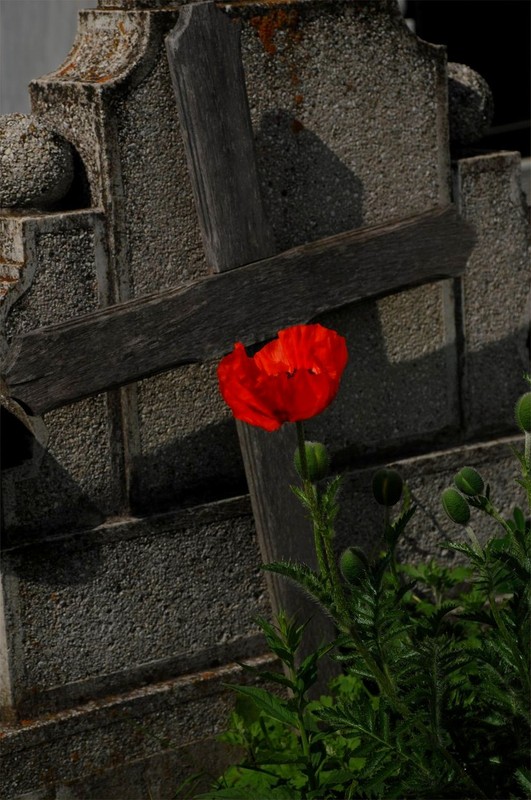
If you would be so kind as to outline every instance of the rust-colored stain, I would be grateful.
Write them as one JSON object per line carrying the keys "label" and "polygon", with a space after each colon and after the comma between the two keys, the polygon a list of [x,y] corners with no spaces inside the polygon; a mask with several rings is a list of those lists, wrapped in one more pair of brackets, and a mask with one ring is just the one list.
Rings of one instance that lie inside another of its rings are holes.
{"label": "rust-colored stain", "polygon": [[45,784],[52,783],[57,779],[56,770],[52,768],[49,768],[41,772],[41,782]]}
{"label": "rust-colored stain", "polygon": [[[102,75],[101,71],[94,68],[89,68],[82,73],[81,75],[77,76],[79,80],[84,81],[98,83],[102,83],[111,79],[111,76],[106,75]],[[74,60],[57,72],[58,76],[62,77],[70,73],[78,68],[78,66]]]}
{"label": "rust-colored stain", "polygon": [[299,120],[295,118],[291,121],[291,129],[294,134],[299,134],[304,128],[304,127],[303,123]]}
{"label": "rust-colored stain", "polygon": [[216,673],[214,671],[210,670],[205,670],[197,674],[200,681],[201,680],[210,680],[216,677]]}
{"label": "rust-colored stain", "polygon": [[127,33],[124,22],[121,20],[119,20],[118,23],[118,27],[123,36],[125,36],[128,34]]}
{"label": "rust-colored stain", "polygon": [[77,763],[80,759],[80,753],[77,749],[76,751],[73,751],[70,755],[70,759],[73,763]]}
{"label": "rust-colored stain", "polygon": [[60,70],[56,73],[60,76],[62,76],[70,72],[76,68],[76,63],[73,61],[68,64],[67,64]]}
{"label": "rust-colored stain", "polygon": [[277,52],[277,47],[274,40],[277,33],[282,30],[287,31],[291,41],[296,42],[300,41],[302,33],[298,30],[299,16],[298,11],[294,9],[277,8],[262,15],[253,16],[250,20],[250,24],[254,27],[257,32],[263,47],[268,54],[273,55]]}
{"label": "rust-colored stain", "polygon": [[302,94],[295,94],[294,99],[295,105],[298,106],[302,105],[304,98]]}

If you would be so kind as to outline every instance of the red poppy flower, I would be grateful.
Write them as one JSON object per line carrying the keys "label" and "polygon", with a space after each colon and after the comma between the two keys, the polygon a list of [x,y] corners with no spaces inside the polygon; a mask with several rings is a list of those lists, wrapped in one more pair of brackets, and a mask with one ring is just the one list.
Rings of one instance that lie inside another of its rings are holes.
{"label": "red poppy flower", "polygon": [[295,326],[279,331],[277,338],[266,345],[252,357],[248,356],[242,343],[236,343],[233,352],[223,358],[218,367],[218,377],[221,394],[236,418],[269,431],[277,430],[285,421],[294,422],[311,418],[324,410],[336,396],[341,376],[348,359],[345,339],[334,331],[317,324]]}

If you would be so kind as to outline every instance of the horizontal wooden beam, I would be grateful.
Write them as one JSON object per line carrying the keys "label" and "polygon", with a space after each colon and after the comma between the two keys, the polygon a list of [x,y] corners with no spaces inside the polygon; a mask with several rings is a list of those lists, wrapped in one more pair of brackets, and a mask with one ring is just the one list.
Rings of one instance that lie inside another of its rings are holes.
{"label": "horizontal wooden beam", "polygon": [[459,276],[463,271],[474,239],[470,227],[460,219],[453,207],[445,207],[389,224],[359,229],[323,239],[203,280],[189,286],[129,301],[69,321],[28,332],[14,343],[4,377],[12,397],[25,404],[35,414],[186,364],[220,358],[237,340],[249,345],[273,337],[281,327],[306,322],[326,311],[372,297],[387,295],[424,282]]}

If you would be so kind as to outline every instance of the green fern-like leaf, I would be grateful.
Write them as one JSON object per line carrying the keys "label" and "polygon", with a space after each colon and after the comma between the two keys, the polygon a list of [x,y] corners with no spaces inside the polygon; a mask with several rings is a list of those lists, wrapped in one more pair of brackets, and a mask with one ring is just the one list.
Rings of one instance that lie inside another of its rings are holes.
{"label": "green fern-like leaf", "polygon": [[329,610],[333,608],[333,600],[328,590],[323,581],[318,574],[305,565],[288,562],[274,562],[261,566],[264,570],[281,575],[293,581],[303,588],[309,595],[318,600],[325,610]]}

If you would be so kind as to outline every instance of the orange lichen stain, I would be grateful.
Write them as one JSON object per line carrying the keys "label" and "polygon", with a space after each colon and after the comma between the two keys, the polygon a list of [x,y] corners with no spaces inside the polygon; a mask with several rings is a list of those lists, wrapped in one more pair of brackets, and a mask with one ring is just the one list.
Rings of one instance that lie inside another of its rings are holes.
{"label": "orange lichen stain", "polygon": [[216,672],[209,670],[208,670],[198,673],[198,676],[199,680],[210,680],[216,676]]}
{"label": "orange lichen stain", "polygon": [[127,32],[123,21],[121,20],[119,21],[118,22],[118,27],[122,35],[125,36],[127,35]]}
{"label": "orange lichen stain", "polygon": [[41,772],[40,776],[41,778],[41,782],[45,784],[49,783],[53,783],[56,779],[56,772],[54,768],[49,768]]}
{"label": "orange lichen stain", "polygon": [[301,80],[295,67],[292,67],[290,75],[290,80],[292,85],[294,86],[298,86],[301,82]]}
{"label": "orange lichen stain", "polygon": [[301,34],[296,29],[298,24],[299,18],[298,12],[294,9],[288,10],[280,8],[266,13],[262,15],[253,16],[250,20],[251,26],[255,28],[257,32],[264,49],[268,54],[273,55],[277,52],[277,47],[274,41],[276,35],[278,31],[284,30],[288,31],[291,41],[300,41]]}
{"label": "orange lichen stain", "polygon": [[299,120],[295,118],[291,121],[291,129],[293,133],[297,135],[298,134],[304,129],[304,127],[303,123]]}
{"label": "orange lichen stain", "polygon": [[57,75],[62,76],[70,72],[76,68],[76,62],[72,61],[57,72]]}

